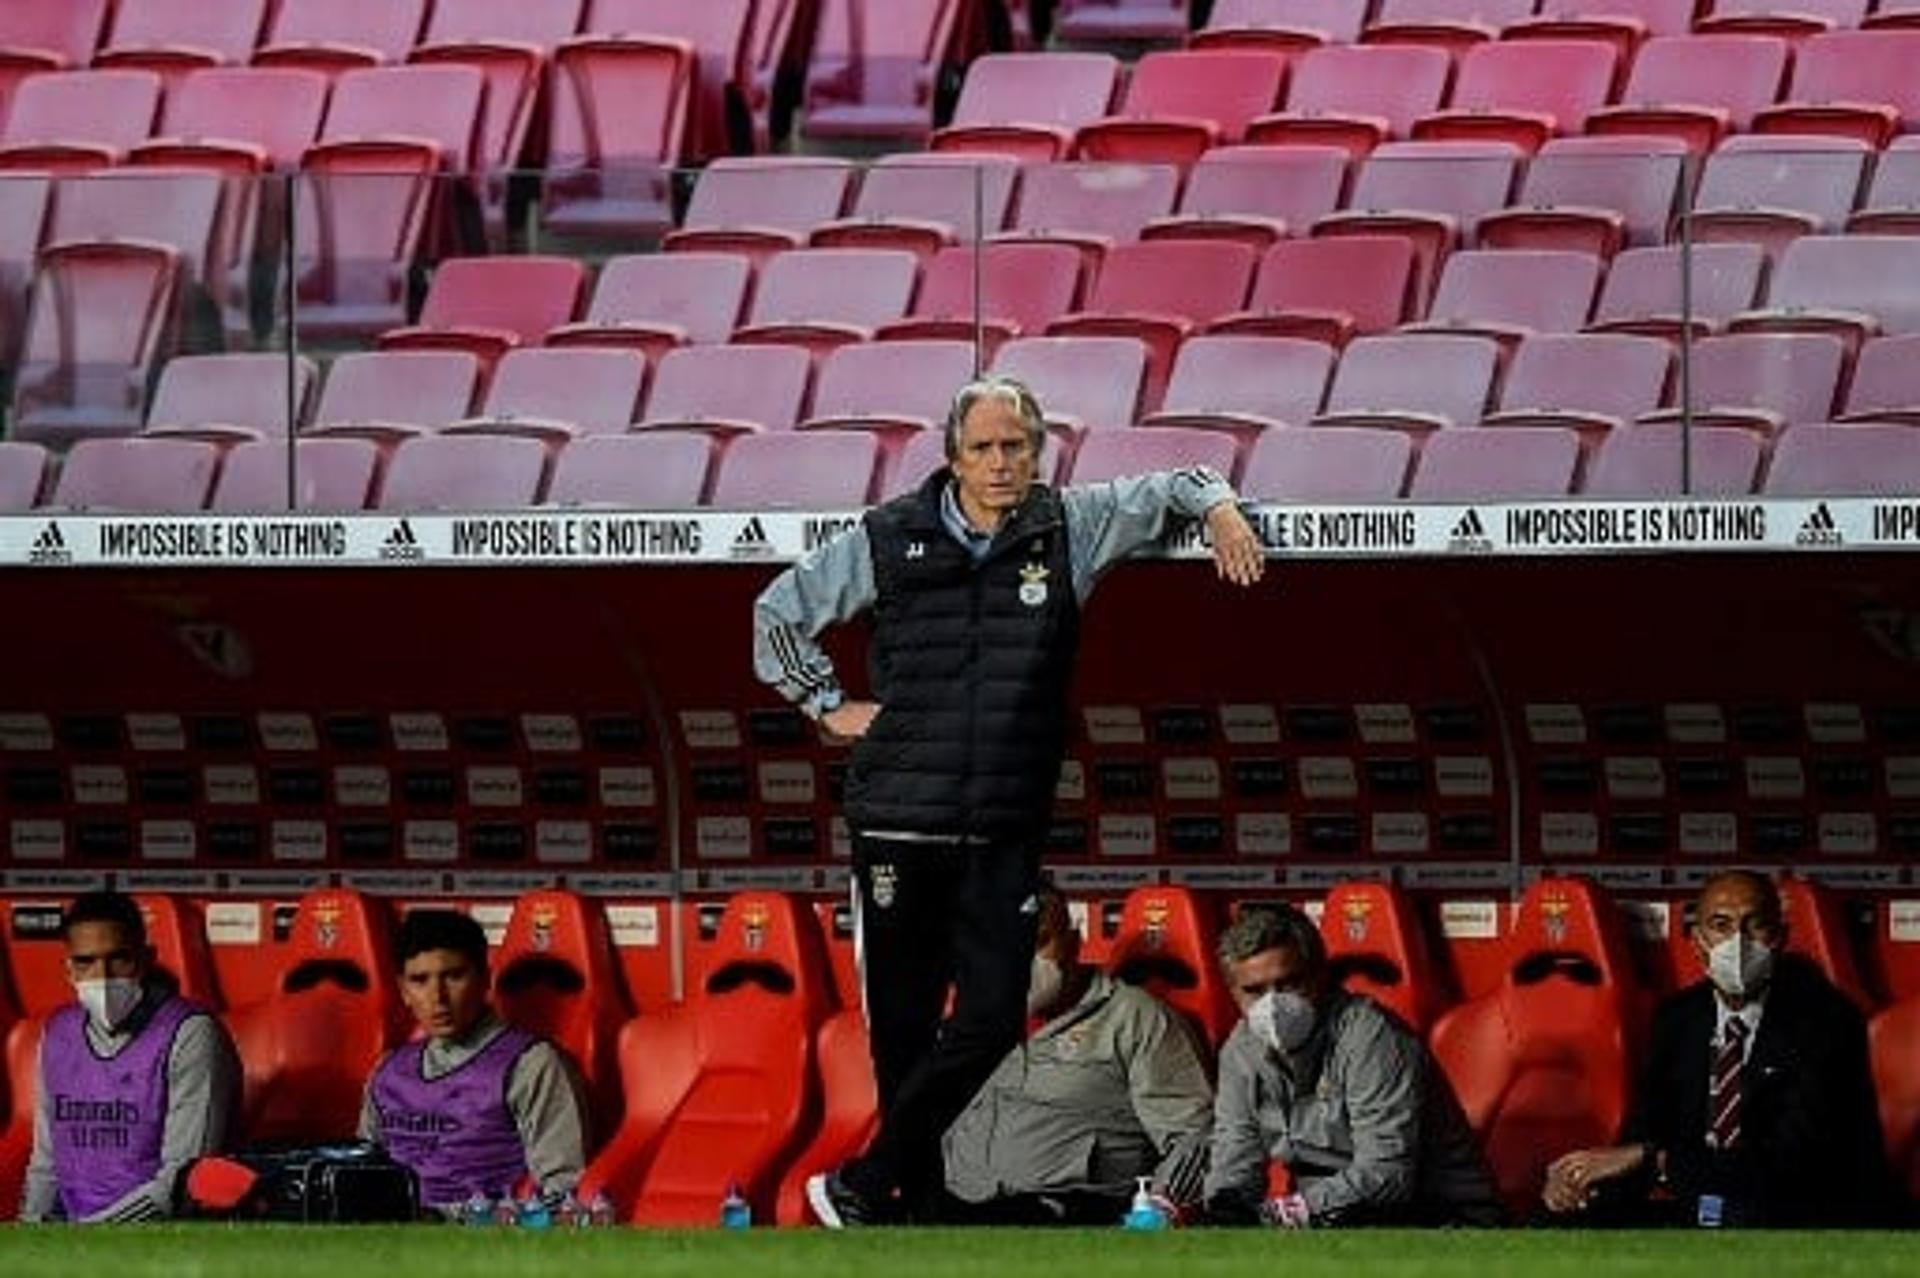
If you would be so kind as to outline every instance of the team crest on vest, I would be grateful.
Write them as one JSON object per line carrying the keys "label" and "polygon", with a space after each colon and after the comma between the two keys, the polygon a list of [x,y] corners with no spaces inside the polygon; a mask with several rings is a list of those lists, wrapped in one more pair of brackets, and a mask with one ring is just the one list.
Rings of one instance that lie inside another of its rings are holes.
{"label": "team crest on vest", "polygon": [[878,864],[871,867],[870,874],[870,889],[875,906],[880,909],[890,909],[896,899],[897,889],[897,876],[895,868],[890,864]]}
{"label": "team crest on vest", "polygon": [[1047,580],[1050,574],[1048,569],[1040,563],[1030,563],[1019,569],[1022,582],[1017,593],[1020,602],[1029,607],[1038,607],[1044,604],[1048,596]]}

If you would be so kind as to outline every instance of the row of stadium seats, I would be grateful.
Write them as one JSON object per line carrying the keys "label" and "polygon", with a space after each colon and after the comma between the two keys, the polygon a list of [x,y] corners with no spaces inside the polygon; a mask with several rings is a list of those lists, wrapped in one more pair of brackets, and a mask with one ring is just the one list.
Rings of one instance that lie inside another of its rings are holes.
{"label": "row of stadium seats", "polygon": [[[605,919],[596,904],[551,890],[516,902],[494,962],[502,1013],[549,1035],[580,1061],[604,1118],[620,1120],[589,1172],[590,1189],[606,1188],[631,1222],[702,1223],[729,1179],[741,1179],[767,1217],[798,1224],[803,1177],[846,1158],[871,1132],[873,1097],[863,1033],[842,955],[832,955],[817,912],[787,897],[753,892],[732,899],[691,953],[687,999],[630,1020]],[[1452,1006],[1444,970],[1412,904],[1385,884],[1337,886],[1318,911],[1337,977],[1383,1002],[1429,1039],[1487,1147],[1508,1200],[1521,1207],[1537,1192],[1543,1166],[1562,1149],[1612,1138],[1624,1117],[1653,990],[1642,981],[1623,920],[1605,893],[1580,879],[1543,879],[1526,893],[1499,943],[1498,978],[1488,992]],[[379,1054],[407,1032],[390,972],[389,918],[379,903],[351,891],[321,890],[303,899],[274,958],[280,971],[266,1000],[227,1013],[246,1066],[246,1112],[251,1139],[318,1139],[351,1130],[363,1081]],[[1218,914],[1184,888],[1141,888],[1127,898],[1112,937],[1092,919],[1089,958],[1167,998],[1217,1047],[1235,1018],[1212,952]],[[9,963],[29,1014],[8,1033],[10,1123],[0,1142],[0,1198],[11,1204],[29,1137],[38,1018],[65,999],[57,936],[41,944],[12,942]],[[1902,1174],[1912,1178],[1920,1104],[1915,1001],[1907,998],[1876,1015],[1871,1036],[1887,1141]],[[1836,901],[1810,883],[1785,881],[1793,948],[1865,1004]],[[172,898],[143,898],[163,961],[189,994],[216,1003],[205,949],[189,908]],[[1665,943],[1681,983],[1699,977],[1676,907]]]}
{"label": "row of stadium seats", "polygon": [[[1796,39],[1832,29],[1912,27],[1913,0],[1216,0],[1205,28],[1192,36],[1191,43],[1204,48],[1304,30],[1336,43],[1401,37],[1409,28],[1457,32],[1459,40],[1487,39],[1516,28],[1568,30],[1588,35],[1617,31],[1636,36],[1664,36],[1689,31],[1776,31]],[[1120,0],[1160,8],[1158,0]]]}

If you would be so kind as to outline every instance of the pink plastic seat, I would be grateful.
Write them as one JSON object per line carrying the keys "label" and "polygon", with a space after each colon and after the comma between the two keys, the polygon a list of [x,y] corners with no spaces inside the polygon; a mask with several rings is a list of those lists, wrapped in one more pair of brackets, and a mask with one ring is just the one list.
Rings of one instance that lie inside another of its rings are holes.
{"label": "pink plastic seat", "polygon": [[1200,158],[1189,174],[1176,214],[1149,222],[1140,232],[1143,239],[1227,239],[1263,252],[1289,234],[1301,231],[1340,206],[1346,183],[1348,152],[1334,146],[1276,145],[1217,147]]}
{"label": "pink plastic seat", "polygon": [[225,355],[183,356],[170,360],[162,370],[146,418],[148,432],[163,431],[234,443],[257,436],[285,436],[299,429],[317,373],[313,360],[276,353],[246,353]]}
{"label": "pink plastic seat", "polygon": [[1696,242],[1753,242],[1761,244],[1775,260],[1790,242],[1803,235],[1831,234],[1841,229],[1852,211],[1871,158],[1871,148],[1857,139],[1810,136],[1780,137],[1746,135],[1729,138],[1707,158],[1694,198],[1691,233]]}
{"label": "pink plastic seat", "polygon": [[687,158],[698,162],[733,150],[729,126],[730,111],[745,116],[750,109],[747,98],[752,89],[749,50],[756,0],[590,0],[581,30],[585,37],[638,38],[682,43],[690,49],[697,64],[692,79]]}
{"label": "pink plastic seat", "polygon": [[532,255],[447,259],[435,270],[416,324],[380,334],[381,349],[470,349],[489,366],[516,346],[538,344],[550,329],[574,320],[586,287],[586,269],[578,260]]}
{"label": "pink plastic seat", "polygon": [[380,450],[373,441],[351,438],[302,438],[293,443],[291,453],[285,440],[261,440],[242,443],[227,451],[208,508],[229,513],[263,513],[289,510],[289,465],[293,475],[293,509],[312,512],[357,512],[367,507],[379,474]]}
{"label": "pink plastic seat", "polygon": [[997,352],[991,371],[1020,380],[1034,391],[1052,427],[1073,437],[1083,431],[1128,426],[1140,414],[1147,359],[1145,347],[1138,340],[1124,337],[1026,337],[1009,342]]}
{"label": "pink plastic seat", "polygon": [[266,35],[251,58],[255,66],[297,67],[331,76],[347,69],[403,62],[421,35],[429,0],[276,0]]}
{"label": "pink plastic seat", "polygon": [[1160,41],[1180,39],[1189,28],[1189,0],[1060,0],[1053,27],[1059,38],[1069,41],[1153,40]]}
{"label": "pink plastic seat", "polygon": [[1176,425],[1227,430],[1247,441],[1275,427],[1309,422],[1321,410],[1335,360],[1335,350],[1322,343],[1287,337],[1217,335],[1192,337],[1181,348],[1160,411],[1143,419],[1142,426]]}
{"label": "pink plastic seat", "polygon": [[1293,54],[1325,44],[1351,44],[1358,39],[1372,0],[1216,0],[1205,28],[1191,35],[1189,43],[1194,48],[1248,48],[1269,49]]}
{"label": "pink plastic seat", "polygon": [[1824,134],[1856,138],[1878,148],[1886,145],[1895,134],[1920,128],[1920,79],[1912,71],[1920,62],[1920,30],[1874,30],[1870,31],[1834,31],[1810,37],[1796,49],[1791,86],[1783,103],[1757,111],[1752,127],[1761,133]]}
{"label": "pink plastic seat", "polygon": [[823,4],[807,70],[805,108],[801,128],[806,137],[837,139],[880,139],[903,146],[923,146],[932,133],[938,77],[959,51],[964,7],[953,0],[895,0],[879,5],[848,0],[829,0]]}
{"label": "pink plastic seat", "polygon": [[1909,333],[1874,338],[1864,343],[1858,355],[1848,386],[1842,421],[1891,421],[1920,426],[1920,334]]}
{"label": "pink plastic seat", "polygon": [[[1920,135],[1897,138],[1877,158],[1868,191],[1847,225],[1850,233],[1920,235]],[[1915,9],[1916,17],[1920,19],[1920,9]]]}
{"label": "pink plastic seat", "polygon": [[601,270],[583,320],[554,327],[546,337],[549,345],[617,346],[640,350],[652,365],[676,345],[726,342],[741,320],[753,274],[750,259],[736,254],[683,252],[626,255],[609,260]]}
{"label": "pink plastic seat", "polygon": [[[1763,442],[1752,431],[1728,426],[1695,425],[1683,445],[1683,429],[1678,422],[1635,425],[1609,433],[1590,463],[1583,491],[1587,497],[1657,499],[1689,495],[1701,497],[1741,497],[1752,493],[1764,456]],[[1683,450],[1690,456],[1683,463]]]}
{"label": "pink plastic seat", "polygon": [[94,66],[145,69],[159,73],[171,89],[197,69],[244,64],[250,58],[265,25],[269,0],[116,0],[112,24],[106,41],[94,57]]}
{"label": "pink plastic seat", "polygon": [[13,512],[25,511],[36,504],[45,490],[50,467],[46,450],[37,444],[11,441],[0,441],[0,511]]}
{"label": "pink plastic seat", "polygon": [[974,340],[977,324],[987,355],[1014,336],[1040,333],[1048,323],[1078,306],[1085,267],[1082,251],[1070,245],[1045,242],[1005,241],[978,246],[957,246],[941,250],[927,267],[912,314],[906,319],[881,326],[876,336],[884,340],[925,339]]}
{"label": "pink plastic seat", "polygon": [[209,443],[187,439],[137,438],[133,439],[85,439],[74,444],[63,462],[50,505],[72,509],[134,512],[193,512],[204,508],[220,463],[220,449]]}
{"label": "pink plastic seat", "polygon": [[1876,424],[1803,425],[1786,432],[1776,444],[1762,491],[1774,497],[1826,496],[1909,496],[1920,492],[1920,432],[1903,425]]}
{"label": "pink plastic seat", "polygon": [[1391,427],[1422,435],[1479,421],[1491,399],[1500,356],[1499,343],[1482,336],[1390,334],[1357,338],[1345,348],[1329,391],[1325,411],[1315,419],[1316,424]]}
{"label": "pink plastic seat", "polygon": [[741,252],[761,261],[782,250],[801,246],[814,226],[838,218],[848,205],[856,174],[848,161],[819,157],[740,157],[717,160],[700,173],[682,227],[668,235],[663,246],[673,251]]}
{"label": "pink plastic seat", "polygon": [[569,442],[556,459],[545,501],[555,506],[613,506],[646,510],[684,509],[700,505],[708,484],[713,451],[710,441],[692,433],[663,432],[587,435]]}
{"label": "pink plastic seat", "polygon": [[[1840,338],[1824,333],[1739,333],[1704,337],[1693,345],[1690,386],[1695,423],[1742,426],[1766,437],[1802,423],[1826,421],[1833,413],[1846,359],[1846,345]],[[1643,416],[1641,420],[1679,420],[1678,407]]]}
{"label": "pink plastic seat", "polygon": [[0,122],[5,120],[13,93],[27,76],[85,66],[100,41],[110,9],[110,0],[15,0],[0,7]]}
{"label": "pink plastic seat", "polygon": [[[1759,297],[1766,268],[1765,251],[1755,243],[1722,243],[1694,246],[1689,256],[1678,246],[1634,248],[1617,255],[1609,269],[1590,327],[1599,331],[1640,333],[1677,339],[1682,333],[1698,336],[1720,330],[1732,316],[1752,308]],[[1691,296],[1683,298],[1683,282],[1691,276]],[[1683,299],[1690,307],[1683,315]]]}
{"label": "pink plastic seat", "polygon": [[391,440],[464,419],[472,412],[480,383],[481,370],[478,358],[465,351],[397,351],[350,353],[333,360],[312,416],[311,431],[350,432]]}
{"label": "pink plastic seat", "polygon": [[1019,166],[1011,157],[984,154],[903,153],[883,156],[866,170],[850,216],[821,223],[811,231],[808,242],[817,247],[858,247],[906,249],[929,261],[940,249],[958,243],[972,243],[1003,230],[1012,204]]}
{"label": "pink plastic seat", "polygon": [[149,70],[126,69],[73,71],[28,77],[15,88],[0,135],[0,170],[64,173],[85,172],[114,164],[133,146],[148,139],[158,118],[163,86],[161,78]]}
{"label": "pink plastic seat", "polygon": [[577,434],[623,431],[636,419],[647,374],[647,360],[636,351],[617,349],[528,347],[507,352],[497,367],[478,415],[459,424],[459,429],[524,435],[556,444]]}
{"label": "pink plastic seat", "polygon": [[870,499],[878,470],[879,451],[876,439],[860,432],[816,432],[745,435],[731,442],[723,453],[709,503],[722,508],[795,507],[829,509],[864,506]]}
{"label": "pink plastic seat", "polygon": [[1588,133],[1663,137],[1681,141],[1694,154],[1709,152],[1729,132],[1749,128],[1756,112],[1774,103],[1784,82],[1790,53],[1785,42],[1771,37],[1748,35],[1671,36],[1651,38],[1639,51],[1617,105],[1599,107],[1588,116]]}
{"label": "pink plastic seat", "polygon": [[1663,244],[1681,192],[1687,157],[1686,145],[1673,137],[1559,137],[1548,142],[1529,164],[1514,206],[1479,219],[1477,240],[1485,248],[1563,249],[1610,258],[1623,246]]}
{"label": "pink plastic seat", "polygon": [[1452,70],[1447,53],[1434,48],[1345,45],[1331,45],[1307,51],[1294,66],[1284,109],[1251,124],[1247,140],[1264,145],[1284,143],[1338,146],[1358,158],[1387,140],[1408,137],[1415,120],[1440,108]]}
{"label": "pink plastic seat", "polygon": [[1275,111],[1285,82],[1287,63],[1283,55],[1249,50],[1164,50],[1147,53],[1135,65],[1118,113],[1080,127],[1074,149],[1081,159],[1130,163],[1169,163],[1186,169],[1213,146],[1241,142],[1251,121]]}
{"label": "pink plastic seat", "polygon": [[1421,501],[1540,500],[1562,497],[1572,492],[1579,465],[1582,444],[1574,431],[1552,427],[1523,427],[1497,431],[1461,430],[1436,432],[1424,445],[1409,489],[1408,498]]}
{"label": "pink plastic seat", "polygon": [[670,173],[687,155],[698,54],[688,42],[663,38],[586,36],[563,41],[553,53],[546,153],[549,178],[544,191],[542,226],[550,234],[585,237],[652,235],[671,224]]}
{"label": "pink plastic seat", "polygon": [[641,426],[650,429],[669,428],[699,430],[719,438],[765,431],[787,431],[799,420],[808,393],[812,358],[802,347],[767,345],[735,345],[731,346],[695,346],[673,350],[661,359]]}
{"label": "pink plastic seat", "polygon": [[531,506],[540,499],[549,451],[537,440],[485,434],[425,435],[400,442],[388,463],[378,502],[379,509],[392,511],[503,510]]}
{"label": "pink plastic seat", "polygon": [[1556,250],[1509,249],[1500,251],[1476,250],[1452,254],[1447,260],[1425,322],[1408,326],[1409,332],[1475,332],[1492,336],[1509,346],[1531,333],[1577,332],[1586,322],[1600,281],[1601,261],[1585,253]]}
{"label": "pink plastic seat", "polygon": [[1558,426],[1578,430],[1588,445],[1665,402],[1674,363],[1672,346],[1658,338],[1626,334],[1562,333],[1531,336],[1520,343],[1503,379],[1496,410],[1482,419],[1485,426]]}
{"label": "pink plastic seat", "polygon": [[762,270],[745,325],[733,335],[735,341],[802,345],[818,353],[854,342],[868,341],[878,326],[904,318],[910,306],[919,278],[919,261],[911,252],[891,249],[843,248],[794,249],[774,256]]}
{"label": "pink plastic seat", "polygon": [[1125,430],[1093,433],[1082,443],[1073,458],[1070,483],[1088,484],[1188,466],[1206,466],[1230,480],[1238,476],[1239,466],[1235,440],[1219,432],[1185,427],[1172,426],[1151,430]]}
{"label": "pink plastic seat", "polygon": [[1120,64],[1111,55],[1087,53],[993,53],[971,62],[950,125],[932,134],[931,150],[1003,153],[1024,161],[1061,160],[1067,156],[1076,129],[1108,114],[1118,89]]}
{"label": "pink plastic seat", "polygon": [[1111,245],[1135,241],[1148,224],[1173,212],[1179,189],[1179,171],[1171,166],[1071,162],[1029,165],[1023,173],[1020,198],[1011,229],[1000,238],[1056,241],[1082,248],[1089,271],[1097,274],[1100,258]]}
{"label": "pink plastic seat", "polygon": [[1240,480],[1239,491],[1248,499],[1278,502],[1331,503],[1339,502],[1380,503],[1397,500],[1404,491],[1414,456],[1413,440],[1405,431],[1362,427],[1321,426],[1308,429],[1289,429],[1266,432],[1253,446]]}
{"label": "pink plastic seat", "polygon": [[1880,332],[1893,334],[1920,332],[1920,295],[1914,287],[1920,279],[1920,237],[1848,235],[1808,237],[1791,242],[1778,261],[1765,309],[1734,316],[1729,325],[1731,331],[1802,332],[1829,333],[1843,338],[1851,352],[1866,338]]}
{"label": "pink plastic seat", "polygon": [[1447,109],[1420,118],[1411,129],[1413,138],[1506,141],[1531,155],[1553,136],[1579,134],[1590,114],[1608,102],[1616,70],[1617,51],[1607,44],[1583,40],[1528,40],[1482,43],[1469,48],[1461,59]]}

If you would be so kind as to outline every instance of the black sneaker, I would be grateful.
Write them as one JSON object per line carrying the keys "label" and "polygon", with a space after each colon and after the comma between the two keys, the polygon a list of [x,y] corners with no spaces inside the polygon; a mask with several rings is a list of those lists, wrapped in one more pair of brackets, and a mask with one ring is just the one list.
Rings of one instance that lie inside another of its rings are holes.
{"label": "black sneaker", "polygon": [[861,1193],[843,1179],[839,1171],[811,1175],[806,1182],[806,1197],[813,1214],[820,1224],[829,1229],[861,1228],[891,1223],[896,1213],[890,1210],[892,1204],[875,1200]]}

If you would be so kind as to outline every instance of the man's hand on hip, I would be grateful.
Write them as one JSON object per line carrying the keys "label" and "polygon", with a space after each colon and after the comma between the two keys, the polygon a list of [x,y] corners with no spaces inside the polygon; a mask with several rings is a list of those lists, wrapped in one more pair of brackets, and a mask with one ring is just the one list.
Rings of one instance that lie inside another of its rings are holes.
{"label": "man's hand on hip", "polygon": [[1250,586],[1261,579],[1264,569],[1264,552],[1258,536],[1234,502],[1222,501],[1207,511],[1206,520],[1217,570],[1221,578],[1241,586]]}
{"label": "man's hand on hip", "polygon": [[844,740],[857,740],[865,735],[881,708],[878,703],[870,701],[847,701],[821,715],[819,721],[830,736]]}

